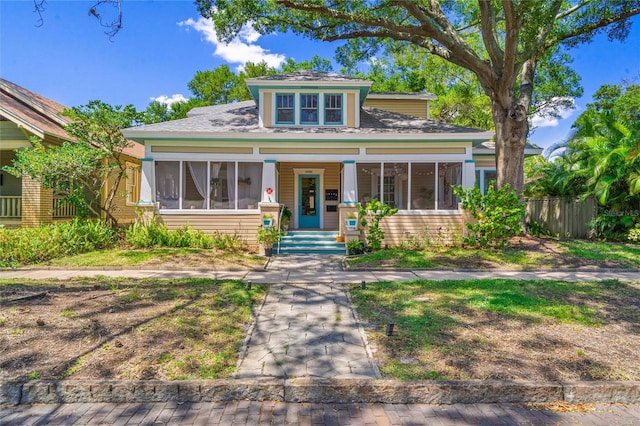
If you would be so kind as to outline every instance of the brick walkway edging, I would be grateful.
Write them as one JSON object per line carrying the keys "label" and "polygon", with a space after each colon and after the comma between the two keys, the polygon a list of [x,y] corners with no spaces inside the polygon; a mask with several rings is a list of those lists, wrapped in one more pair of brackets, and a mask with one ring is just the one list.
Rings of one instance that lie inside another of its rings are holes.
{"label": "brick walkway edging", "polygon": [[101,402],[117,403],[122,402],[202,402],[240,400],[327,403],[342,403],[357,402],[403,404],[419,403],[436,404],[477,403],[520,403],[566,401],[570,403],[640,403],[640,382],[546,382],[542,383],[498,381],[420,381],[402,382],[391,380],[349,379],[316,379],[301,378],[286,380],[207,380],[185,381],[58,381],[0,382],[0,405],[9,404]]}

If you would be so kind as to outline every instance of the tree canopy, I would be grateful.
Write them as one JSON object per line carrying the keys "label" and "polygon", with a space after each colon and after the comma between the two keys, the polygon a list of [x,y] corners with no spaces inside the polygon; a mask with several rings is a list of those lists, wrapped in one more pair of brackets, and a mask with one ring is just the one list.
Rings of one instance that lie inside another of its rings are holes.
{"label": "tree canopy", "polygon": [[549,161],[541,157],[533,158],[527,161],[527,170],[530,181],[525,192],[530,195],[550,195],[580,197],[594,196],[603,209],[599,222],[601,226],[599,230],[610,236],[627,229],[640,220],[640,136],[640,85],[604,85],[594,94],[594,100],[573,124],[571,137],[565,142],[555,147],[555,158]]}
{"label": "tree canopy", "polygon": [[[291,32],[315,39],[327,41],[347,40],[341,55],[364,59],[373,56],[385,41],[392,40],[412,45],[473,73],[483,91],[490,99],[496,138],[496,162],[499,188],[507,183],[522,193],[524,150],[529,129],[527,118],[533,101],[536,85],[552,84],[536,78],[536,71],[541,61],[558,53],[557,47],[573,47],[592,40],[597,33],[605,32],[610,39],[625,39],[631,24],[629,18],[640,13],[640,0],[554,0],[545,2],[524,0],[498,1],[479,0],[475,3],[464,0],[423,0],[419,1],[357,0],[332,2],[284,0],[196,0],[201,14],[213,20],[218,36],[230,41],[247,23],[263,34],[274,32]],[[482,42],[477,45],[478,36]]]}
{"label": "tree canopy", "polygon": [[56,145],[45,146],[37,137],[32,138],[32,147],[16,150],[16,159],[12,166],[4,168],[18,178],[24,174],[40,181],[45,188],[53,189],[67,201],[77,206],[79,214],[101,216],[103,213],[111,224],[116,225],[117,221],[113,214],[115,208],[114,201],[120,182],[126,175],[126,163],[122,155],[131,143],[121,134],[121,129],[139,124],[143,116],[131,105],[114,107],[99,101],[90,101],[87,105],[68,109],[62,113],[74,120],[64,128],[74,141]]}

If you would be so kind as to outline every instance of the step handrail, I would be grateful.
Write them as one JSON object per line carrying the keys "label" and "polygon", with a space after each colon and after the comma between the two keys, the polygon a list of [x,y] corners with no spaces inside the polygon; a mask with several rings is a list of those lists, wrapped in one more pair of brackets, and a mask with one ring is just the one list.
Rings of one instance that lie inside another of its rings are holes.
{"label": "step handrail", "polygon": [[279,228],[277,244],[277,249],[276,254],[280,255],[280,242],[282,238],[282,228],[281,226],[282,216],[284,212],[284,204],[279,204],[279,213],[278,224],[277,224]]}

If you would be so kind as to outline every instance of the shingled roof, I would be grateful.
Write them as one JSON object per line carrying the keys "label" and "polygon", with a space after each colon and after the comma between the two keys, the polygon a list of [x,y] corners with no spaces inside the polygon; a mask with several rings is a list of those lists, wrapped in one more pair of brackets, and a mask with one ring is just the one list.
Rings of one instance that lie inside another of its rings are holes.
{"label": "shingled roof", "polygon": [[[20,128],[24,128],[30,134],[50,142],[72,141],[74,140],[63,128],[72,121],[61,113],[67,108],[61,104],[4,79],[0,79],[0,120],[10,121]],[[122,152],[135,158],[142,158],[144,154],[144,147],[138,143],[131,141],[131,145]]]}
{"label": "shingled roof", "polygon": [[66,107],[56,102],[37,94],[4,79],[0,79],[0,119],[14,122],[19,127],[26,129],[29,133],[43,139],[50,137],[62,140],[73,140],[63,127],[71,121],[60,114]]}
{"label": "shingled roof", "polygon": [[363,135],[386,134],[396,136],[422,134],[474,134],[480,139],[487,139],[491,138],[491,133],[477,129],[452,125],[441,122],[387,111],[370,107],[362,107],[360,115],[360,128],[303,126],[291,127],[259,127],[258,109],[253,101],[246,101],[229,104],[196,108],[190,111],[187,118],[131,128],[122,131],[126,136],[133,139],[172,137],[214,137],[218,134],[228,136],[232,134],[244,135],[248,133],[277,134],[292,134]]}

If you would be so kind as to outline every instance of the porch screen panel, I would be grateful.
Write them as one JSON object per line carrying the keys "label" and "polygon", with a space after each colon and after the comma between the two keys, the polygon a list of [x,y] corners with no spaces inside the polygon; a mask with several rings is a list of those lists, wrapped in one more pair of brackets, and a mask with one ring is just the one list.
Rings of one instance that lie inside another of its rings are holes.
{"label": "porch screen panel", "polygon": [[459,198],[453,194],[453,186],[462,185],[462,163],[439,163],[438,168],[438,208],[444,210],[455,210],[458,208]]}
{"label": "porch screen panel", "polygon": [[156,197],[161,209],[179,209],[180,207],[179,199],[180,195],[180,161],[158,161],[156,164]]}
{"label": "porch screen panel", "polygon": [[210,209],[235,209],[235,193],[236,189],[235,168],[235,162],[210,162]]}
{"label": "porch screen panel", "polygon": [[411,209],[418,210],[431,210],[435,209],[435,163],[411,163]]}
{"label": "porch screen panel", "polygon": [[206,209],[206,198],[208,186],[207,181],[207,162],[184,161],[183,166],[182,186],[183,200],[182,209]]}
{"label": "porch screen panel", "polygon": [[404,210],[408,209],[408,163],[384,163],[383,196],[382,201],[390,206]]}
{"label": "porch screen panel", "polygon": [[263,163],[245,162],[238,162],[238,209],[257,209],[261,198],[262,186],[262,171]]}
{"label": "porch screen panel", "polygon": [[358,200],[363,207],[374,198],[380,198],[379,192],[379,183],[381,167],[381,163],[357,163],[357,194]]}

